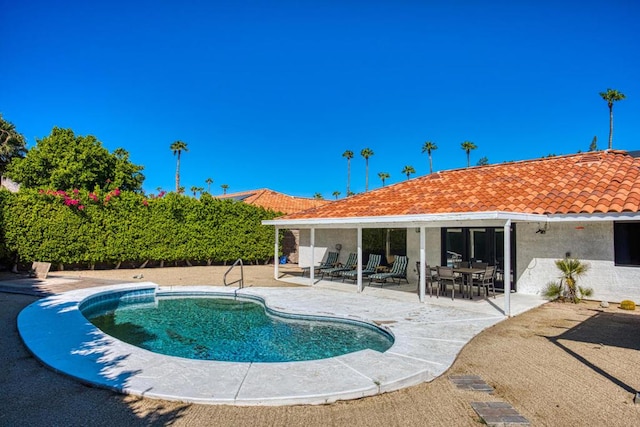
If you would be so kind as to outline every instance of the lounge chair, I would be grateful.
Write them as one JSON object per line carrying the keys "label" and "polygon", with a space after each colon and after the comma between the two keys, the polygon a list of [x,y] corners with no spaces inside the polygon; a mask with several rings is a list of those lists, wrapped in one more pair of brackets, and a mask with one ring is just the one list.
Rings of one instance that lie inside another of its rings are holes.
{"label": "lounge chair", "polygon": [[396,256],[394,262],[390,271],[388,272],[376,273],[369,275],[369,286],[374,281],[380,282],[381,287],[386,283],[387,279],[391,279],[391,281],[399,285],[401,280],[405,280],[408,284],[407,274],[408,256]]}
{"label": "lounge chair", "polygon": [[[382,256],[378,254],[370,254],[368,262],[362,272],[363,277],[365,277],[376,272],[377,267],[380,265]],[[358,273],[357,267],[356,269],[348,271],[343,271],[341,274],[343,278],[343,283],[345,279],[356,281]]]}
{"label": "lounge chair", "polygon": [[321,276],[328,275],[332,281],[334,277],[339,277],[342,272],[352,270],[357,267],[357,253],[350,253],[348,258],[345,264],[341,266],[338,266],[330,268],[320,269]]}
{"label": "lounge chair", "polygon": [[[337,252],[328,252],[326,260],[322,263],[314,267],[314,273],[322,270],[322,269],[335,267],[337,262],[339,253]],[[306,272],[310,272],[311,266],[307,267],[302,267],[303,272],[302,273],[303,278]]]}

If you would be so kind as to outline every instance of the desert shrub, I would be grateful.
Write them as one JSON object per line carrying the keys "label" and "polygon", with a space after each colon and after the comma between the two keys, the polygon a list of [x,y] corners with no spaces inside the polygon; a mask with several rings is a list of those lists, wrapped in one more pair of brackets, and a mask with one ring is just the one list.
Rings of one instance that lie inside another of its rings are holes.
{"label": "desert shrub", "polygon": [[635,302],[630,300],[622,300],[620,304],[620,308],[624,310],[635,310],[636,306]]}
{"label": "desert shrub", "polygon": [[562,301],[568,300],[574,303],[579,303],[584,297],[590,297],[593,293],[593,289],[580,286],[577,285],[577,279],[585,274],[589,269],[589,264],[583,262],[579,260],[570,258],[564,258],[566,259],[556,260],[555,264],[561,273],[560,280],[556,282],[548,282],[542,293],[545,298],[552,300],[558,299]]}

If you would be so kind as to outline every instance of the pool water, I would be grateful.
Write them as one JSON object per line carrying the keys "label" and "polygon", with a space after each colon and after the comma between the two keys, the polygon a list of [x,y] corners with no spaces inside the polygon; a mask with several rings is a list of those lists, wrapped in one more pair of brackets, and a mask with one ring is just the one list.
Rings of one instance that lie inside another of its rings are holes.
{"label": "pool water", "polygon": [[366,349],[384,352],[394,343],[391,335],[374,326],[359,322],[319,319],[297,316],[281,316],[267,311],[263,304],[253,301],[220,297],[194,297],[160,298],[151,303],[127,303],[120,300],[112,300],[93,305],[82,312],[94,325],[109,335],[131,344],[157,353],[193,359],[242,362],[284,362],[323,359]]}

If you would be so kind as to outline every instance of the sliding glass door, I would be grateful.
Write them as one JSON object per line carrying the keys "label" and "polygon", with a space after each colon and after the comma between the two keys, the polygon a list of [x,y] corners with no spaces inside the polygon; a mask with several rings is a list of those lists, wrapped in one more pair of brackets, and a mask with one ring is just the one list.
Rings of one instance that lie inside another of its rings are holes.
{"label": "sliding glass door", "polygon": [[[442,246],[441,265],[453,266],[457,261],[467,262],[483,262],[496,266],[498,271],[496,283],[496,288],[503,288],[504,266],[504,229],[500,227],[462,227],[458,228],[442,228]],[[515,271],[515,223],[511,231],[511,263],[512,271]],[[515,284],[512,279],[512,289],[515,289]]]}

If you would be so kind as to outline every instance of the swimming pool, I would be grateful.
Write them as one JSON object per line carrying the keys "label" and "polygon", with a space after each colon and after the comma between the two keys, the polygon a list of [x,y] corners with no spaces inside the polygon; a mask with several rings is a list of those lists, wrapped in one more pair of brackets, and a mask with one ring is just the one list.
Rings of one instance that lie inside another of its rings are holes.
{"label": "swimming pool", "polygon": [[[377,288],[368,289],[366,293],[357,293],[350,287],[338,290],[321,287],[253,287],[237,290],[220,286],[159,286],[151,282],[138,282],[72,290],[35,301],[20,312],[17,321],[19,334],[31,354],[49,368],[87,384],[132,395],[196,403],[234,405],[262,405],[325,404],[341,400],[356,399],[396,390],[431,380],[447,370],[464,344],[481,330],[502,320],[503,318],[488,301],[486,311],[477,304],[452,304],[448,299],[432,300],[445,305],[420,303],[415,296]],[[376,325],[393,335],[394,343],[385,353],[368,349],[323,359],[294,362],[229,362],[189,359],[155,353],[126,343],[103,332],[86,319],[79,308],[110,299],[119,294],[118,299],[152,301],[154,294],[180,296],[193,293],[224,294],[231,298],[237,296],[263,302],[267,309],[286,314],[344,319]]]}
{"label": "swimming pool", "polygon": [[387,332],[375,326],[363,322],[288,314],[268,309],[260,299],[224,295],[212,293],[188,293],[177,296],[170,294],[142,295],[134,291],[132,295],[126,293],[113,293],[111,298],[106,297],[90,298],[81,304],[80,310],[94,325],[107,334],[130,344],[161,354],[192,359],[237,362],[288,362],[324,359],[367,349],[383,352],[390,348],[394,338]]}

